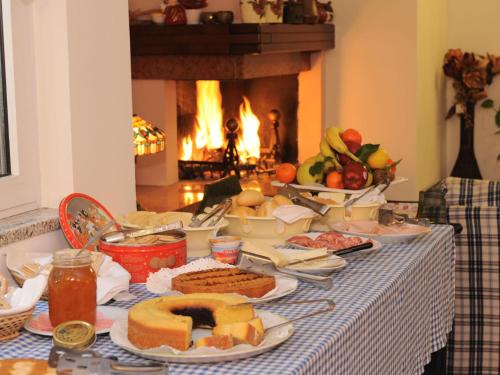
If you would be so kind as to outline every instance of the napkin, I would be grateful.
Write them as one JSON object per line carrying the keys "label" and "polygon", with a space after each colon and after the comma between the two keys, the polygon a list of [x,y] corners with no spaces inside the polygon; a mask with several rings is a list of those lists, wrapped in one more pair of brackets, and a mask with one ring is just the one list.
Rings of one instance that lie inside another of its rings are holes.
{"label": "napkin", "polygon": [[[101,305],[106,303],[116,295],[123,291],[128,291],[131,275],[119,264],[113,261],[110,256],[103,254],[103,261],[97,273],[97,304]],[[44,266],[52,262],[52,255],[34,259],[35,262]]]}
{"label": "napkin", "polygon": [[42,295],[47,285],[47,276],[43,275],[39,275],[37,276],[26,280],[22,288],[12,288],[7,294],[6,298],[12,308],[8,309],[0,309],[0,316],[10,315],[24,312],[33,308]]}
{"label": "napkin", "polygon": [[301,219],[306,218],[311,218],[316,216],[315,212],[310,209],[309,208],[297,205],[284,205],[276,207],[272,213],[273,216],[279,219],[288,224],[291,224]]}

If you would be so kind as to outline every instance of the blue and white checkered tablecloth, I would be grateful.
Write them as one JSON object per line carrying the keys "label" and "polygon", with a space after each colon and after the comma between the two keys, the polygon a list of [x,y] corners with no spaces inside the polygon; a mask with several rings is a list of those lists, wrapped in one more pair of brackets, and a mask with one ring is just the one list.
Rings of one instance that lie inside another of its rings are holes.
{"label": "blue and white checkered tablecloth", "polygon": [[[327,292],[300,282],[298,292],[284,298],[288,300],[323,298],[333,298],[338,306],[335,312],[296,322],[294,335],[280,346],[264,354],[243,360],[213,364],[170,364],[170,374],[343,374],[405,374],[421,374],[425,364],[429,362],[431,353],[444,347],[452,325],[454,298],[454,250],[453,229],[448,226],[433,226],[432,233],[414,240],[410,243],[385,245],[382,250],[369,253],[349,255],[347,267],[335,273],[333,290]],[[38,336],[23,331],[20,337],[6,342],[0,342],[0,358],[26,357],[47,358],[51,345],[50,338]],[[93,348],[106,356],[114,355],[123,360],[138,360],[136,356],[116,347],[110,340],[108,335],[100,335]],[[292,305],[288,306],[265,306],[265,308],[291,318],[322,308],[317,305]],[[142,299],[154,297],[145,290],[144,285],[131,285],[131,291]],[[129,307],[138,300],[127,303],[113,303],[114,306]],[[46,302],[39,302],[36,310],[41,311],[47,309]]]}

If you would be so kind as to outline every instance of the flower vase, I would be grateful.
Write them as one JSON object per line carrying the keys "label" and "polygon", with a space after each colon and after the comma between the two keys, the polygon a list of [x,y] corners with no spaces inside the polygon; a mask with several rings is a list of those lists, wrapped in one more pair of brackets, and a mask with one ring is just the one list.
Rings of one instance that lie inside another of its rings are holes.
{"label": "flower vase", "polygon": [[187,24],[191,25],[200,23],[200,16],[202,12],[202,9],[185,9]]}
{"label": "flower vase", "polygon": [[283,23],[283,11],[284,5],[283,0],[268,0],[265,5],[265,21],[268,23]]}
{"label": "flower vase", "polygon": [[265,1],[259,0],[240,0],[240,5],[242,20],[243,23],[262,23],[266,22],[265,17]]}
{"label": "flower vase", "polygon": [[482,179],[481,175],[475,155],[474,148],[474,103],[467,103],[466,110],[466,114],[460,114],[460,146],[457,159],[451,173],[451,176],[458,177],[476,179]]}

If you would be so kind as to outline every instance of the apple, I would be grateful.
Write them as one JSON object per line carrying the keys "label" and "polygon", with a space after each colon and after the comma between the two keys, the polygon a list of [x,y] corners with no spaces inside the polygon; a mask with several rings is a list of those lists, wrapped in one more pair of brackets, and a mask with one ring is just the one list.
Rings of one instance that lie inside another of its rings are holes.
{"label": "apple", "polygon": [[368,172],[366,168],[362,164],[357,162],[351,161],[345,165],[343,171],[342,171],[344,187],[346,189],[354,190],[358,190],[364,188],[368,177]]}
{"label": "apple", "polygon": [[[346,141],[345,144],[351,153],[355,154],[361,147],[361,144],[353,141]],[[340,164],[344,166],[352,160],[351,158],[344,154],[340,154],[339,156],[339,160]]]}

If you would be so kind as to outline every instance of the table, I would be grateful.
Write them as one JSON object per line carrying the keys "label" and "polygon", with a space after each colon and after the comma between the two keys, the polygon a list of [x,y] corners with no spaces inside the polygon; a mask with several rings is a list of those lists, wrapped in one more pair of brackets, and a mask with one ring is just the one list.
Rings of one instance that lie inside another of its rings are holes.
{"label": "table", "polygon": [[[454,247],[452,226],[433,226],[432,233],[416,239],[410,243],[385,245],[381,250],[363,254],[352,254],[347,256],[348,266],[334,274],[334,288],[330,291],[324,291],[300,282],[298,291],[285,299],[333,298],[338,306],[335,312],[296,322],[294,335],[282,345],[267,353],[240,361],[215,364],[170,364],[170,374],[387,374],[421,374],[432,353],[444,347],[452,325],[454,293]],[[23,331],[20,337],[10,341],[0,343],[0,358],[25,357],[46,358],[51,345],[50,338],[42,337]],[[115,355],[124,360],[138,360],[135,356],[114,346],[107,335],[100,335],[93,348],[105,355]],[[316,310],[318,305],[293,305],[289,306],[266,306],[265,308],[291,318]],[[153,297],[142,285],[131,285],[131,291],[141,299]],[[130,307],[135,301],[127,303],[113,302],[114,306]],[[46,302],[40,301],[37,306],[37,311],[46,310]]]}

